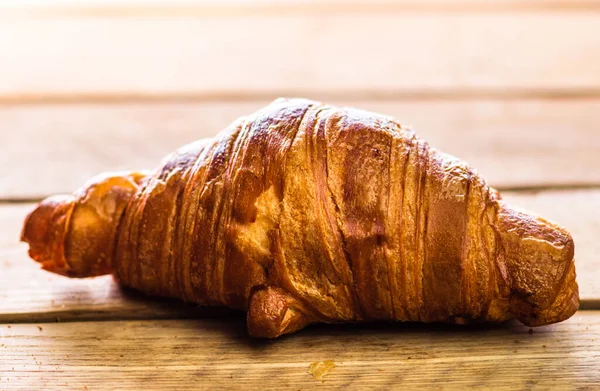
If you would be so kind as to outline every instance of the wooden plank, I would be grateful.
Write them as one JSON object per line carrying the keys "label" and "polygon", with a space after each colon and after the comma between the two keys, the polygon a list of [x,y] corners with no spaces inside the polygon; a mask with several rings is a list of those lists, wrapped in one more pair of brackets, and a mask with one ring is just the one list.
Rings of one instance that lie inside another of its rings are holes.
{"label": "wooden plank", "polygon": [[[211,137],[239,116],[251,113],[269,102],[260,100],[247,102],[230,102],[114,104],[0,106],[0,123],[1,167],[11,167],[0,174],[0,199],[33,199],[56,193],[73,191],[99,172],[122,169],[154,168],[166,154],[191,141],[204,137]],[[331,103],[358,107],[391,115],[415,127],[419,135],[439,149],[467,160],[485,176],[489,183],[499,188],[564,185],[592,185],[600,183],[600,138],[596,136],[600,125],[600,99],[575,100],[532,100],[400,101],[335,101]]]}
{"label": "wooden plank", "polygon": [[300,95],[329,94],[333,96],[412,96],[419,93],[460,95],[475,91],[494,94],[571,93],[600,94],[600,55],[600,13],[583,10],[566,13],[541,11],[537,12],[446,13],[379,9],[371,12],[335,12],[340,6],[327,13],[308,7],[305,12],[201,12],[183,15],[132,15],[126,18],[116,18],[111,15],[7,15],[0,24],[0,55],[3,61],[0,76],[0,101],[19,101],[137,96],[186,96],[190,97]]}
{"label": "wooden plank", "polygon": [[[0,208],[0,322],[26,322],[82,319],[149,318],[165,318],[197,316],[204,310],[171,301],[151,299],[120,289],[111,277],[80,280],[74,280],[44,272],[26,254],[26,245],[17,242],[18,236],[24,216],[34,204],[12,205],[3,204]],[[600,190],[565,192],[557,191],[534,194],[506,193],[505,198],[514,204],[526,207],[562,224],[572,232],[576,243],[576,261],[582,308],[591,309],[600,309],[600,281],[597,274],[600,269],[600,245],[597,240],[600,233],[600,210],[596,207],[600,202]]]}
{"label": "wooden plank", "polygon": [[[85,322],[56,324],[0,326],[1,334],[0,388],[7,390],[48,388],[65,389],[236,389],[308,389],[317,388],[386,389],[567,389],[590,390],[600,388],[600,311],[579,312],[565,323],[538,328],[531,332],[529,328],[513,323],[492,327],[429,326],[409,324],[318,326],[272,342],[248,339],[243,317],[214,319],[129,322]],[[331,360],[336,365],[321,381],[308,374],[310,363]]]}

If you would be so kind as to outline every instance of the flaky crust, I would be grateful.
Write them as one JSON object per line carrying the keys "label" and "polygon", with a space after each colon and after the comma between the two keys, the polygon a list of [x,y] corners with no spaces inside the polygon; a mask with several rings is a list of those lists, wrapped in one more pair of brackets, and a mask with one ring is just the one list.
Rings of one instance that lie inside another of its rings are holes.
{"label": "flaky crust", "polygon": [[260,111],[234,122],[216,137],[191,144],[170,155],[153,175],[138,173],[106,175],[95,180],[74,196],[44,201],[26,220],[22,238],[31,244],[30,255],[52,271],[79,277],[113,272],[121,283],[155,295],[175,297],[205,305],[227,306],[248,311],[248,330],[253,336],[274,337],[300,329],[311,323],[385,320],[464,323],[476,321],[502,321],[515,317],[527,325],[541,325],[565,320],[575,312],[579,303],[573,258],[574,244],[568,232],[552,222],[509,208],[472,168],[454,157],[440,153],[390,117],[348,108],[338,108],[303,99],[279,99]]}

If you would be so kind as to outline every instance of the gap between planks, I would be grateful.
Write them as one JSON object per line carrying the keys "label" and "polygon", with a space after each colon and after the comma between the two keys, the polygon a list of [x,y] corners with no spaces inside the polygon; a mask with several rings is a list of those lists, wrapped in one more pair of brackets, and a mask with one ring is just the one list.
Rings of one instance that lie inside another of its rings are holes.
{"label": "gap between planks", "polygon": [[0,95],[0,106],[47,105],[100,105],[163,104],[242,103],[250,103],[254,101],[268,101],[278,97],[316,97],[323,101],[349,102],[366,101],[387,103],[398,102],[414,103],[447,101],[456,102],[478,100],[533,101],[594,100],[600,99],[600,88],[590,87],[564,88],[533,88],[509,87],[500,89],[463,87],[459,88],[398,89],[384,90],[380,89],[322,90],[318,88],[302,89],[285,88],[257,91],[179,91],[162,93],[123,91],[116,93],[93,92],[77,93],[21,93],[13,95]]}
{"label": "gap between planks", "polygon": [[[550,191],[565,191],[596,190],[600,190],[600,182],[598,183],[564,184],[534,185],[510,186],[505,186],[493,187],[497,190],[504,192],[531,194],[535,194]],[[50,195],[46,196],[32,197],[15,197],[7,198],[0,197],[0,207],[4,204],[8,205],[33,204],[40,202]]]}

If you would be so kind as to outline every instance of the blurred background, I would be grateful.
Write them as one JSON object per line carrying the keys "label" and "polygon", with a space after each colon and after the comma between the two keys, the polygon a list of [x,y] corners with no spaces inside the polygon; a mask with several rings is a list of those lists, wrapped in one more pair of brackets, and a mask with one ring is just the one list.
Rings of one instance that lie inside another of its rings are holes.
{"label": "blurred background", "polygon": [[505,190],[594,186],[600,184],[600,1],[590,0],[355,0],[330,0],[48,1],[0,0],[0,198],[6,200],[34,200],[55,192],[70,192],[95,174],[106,170],[154,168],[163,156],[189,141],[214,135],[238,116],[250,113],[279,96],[298,96],[377,111],[397,117],[437,148],[463,158],[479,170],[491,184]]}

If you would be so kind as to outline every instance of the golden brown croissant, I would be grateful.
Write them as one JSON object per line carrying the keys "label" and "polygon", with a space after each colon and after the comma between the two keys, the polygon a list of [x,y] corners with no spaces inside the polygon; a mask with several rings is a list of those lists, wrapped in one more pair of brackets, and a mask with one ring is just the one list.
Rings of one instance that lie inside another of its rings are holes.
{"label": "golden brown croissant", "polygon": [[30,255],[47,270],[76,278],[113,273],[121,283],[153,295],[174,297],[205,305],[246,309],[249,333],[254,336],[273,337],[292,332],[316,322],[349,322],[381,320],[464,323],[478,321],[502,321],[513,318],[534,327],[564,320],[577,310],[579,302],[573,257],[575,244],[567,231],[549,221],[509,208],[473,169],[458,159],[438,152],[390,117],[348,108],[338,108],[303,99],[279,99],[260,111],[236,121],[219,135],[187,145],[167,158],[154,174],[134,173],[107,174],[94,179],[72,196],[54,196],[43,201],[26,219],[21,238],[30,244]]}

